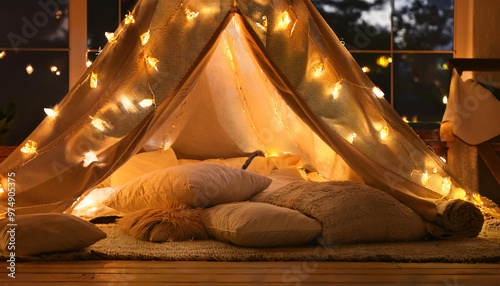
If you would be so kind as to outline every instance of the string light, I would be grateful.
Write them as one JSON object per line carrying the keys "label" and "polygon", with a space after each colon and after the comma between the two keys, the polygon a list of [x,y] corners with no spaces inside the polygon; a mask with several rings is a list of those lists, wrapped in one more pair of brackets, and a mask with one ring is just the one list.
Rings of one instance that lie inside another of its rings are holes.
{"label": "string light", "polygon": [[84,158],[83,161],[83,167],[87,167],[94,162],[98,162],[98,159],[95,153],[93,152],[89,152],[87,153],[86,153]]}
{"label": "string light", "polygon": [[139,104],[140,106],[144,108],[152,106],[154,104],[154,100],[152,99],[146,99],[142,100]]}
{"label": "string light", "polygon": [[96,87],[97,89],[98,84],[98,80],[97,73],[96,75],[93,71],[91,74],[90,81],[90,87],[95,89]]}
{"label": "string light", "polygon": [[4,58],[6,54],[6,53],[7,52],[3,51],[1,52],[0,53],[0,59]]}
{"label": "string light", "polygon": [[23,146],[20,150],[21,152],[29,155],[36,154],[37,152],[37,144],[36,142],[32,140],[28,140],[24,147]]}
{"label": "string light", "polygon": [[351,143],[352,144],[354,140],[357,136],[357,134],[355,133],[353,133],[349,135],[347,139],[347,141]]}
{"label": "string light", "polygon": [[324,64],[322,63],[317,64],[314,68],[313,71],[314,78],[315,77],[319,77],[323,71],[324,69]]}
{"label": "string light", "polygon": [[438,168],[437,167],[433,169],[433,173],[435,174],[438,173]]}
{"label": "string light", "polygon": [[381,89],[377,87],[373,87],[373,89],[372,90],[375,95],[379,98],[381,98],[385,96],[385,95]]}
{"label": "string light", "polygon": [[280,30],[287,29],[289,24],[290,24],[291,20],[289,13],[286,11],[281,14],[281,15],[278,19],[277,29]]}
{"label": "string light", "polygon": [[449,177],[447,177],[443,180],[442,185],[442,189],[443,193],[449,193],[451,189],[451,181]]}
{"label": "string light", "polygon": [[378,58],[377,59],[376,63],[380,66],[384,68],[386,68],[389,64],[390,63],[388,58],[386,56],[382,56]]}
{"label": "string light", "polygon": [[293,24],[292,28],[290,32],[290,36],[292,36],[295,29],[296,25],[298,21],[297,19],[294,23],[294,26]]}
{"label": "string light", "polygon": [[2,185],[0,182],[0,194],[3,194],[4,192],[4,190]]}
{"label": "string light", "polygon": [[52,119],[56,117],[58,115],[58,111],[57,111],[53,109],[48,108],[44,108],[44,112],[46,113],[48,117]]}
{"label": "string light", "polygon": [[146,62],[149,66],[153,68],[157,71],[158,71],[158,69],[157,65],[159,61],[158,59],[148,56],[146,57],[145,58]]}
{"label": "string light", "polygon": [[342,88],[342,86],[340,82],[337,82],[334,87],[332,93],[333,99],[338,99],[339,95],[340,97],[340,92]]}
{"label": "string light", "polygon": [[150,30],[148,30],[148,31],[140,36],[142,44],[142,45],[146,45],[148,42],[150,38]]}
{"label": "string light", "polygon": [[407,116],[403,116],[402,119],[405,123],[406,123],[410,122],[408,121]]}
{"label": "string light", "polygon": [[171,145],[169,141],[165,141],[162,146],[162,149],[165,150],[169,149]]}
{"label": "string light", "polygon": [[480,195],[476,193],[472,194],[472,195],[475,200],[476,200],[479,205],[484,205],[483,201],[482,200]]}
{"label": "string light", "polygon": [[422,174],[422,179],[421,177],[422,183],[425,187],[426,186],[430,177],[427,171],[426,172]]}
{"label": "string light", "polygon": [[105,126],[106,122],[101,119],[97,118],[92,118],[91,116],[92,120],[91,124],[97,129],[101,131],[103,131],[105,130]]}
{"label": "string light", "polygon": [[112,44],[116,43],[116,37],[115,39],[114,33],[106,32],[105,31],[105,35],[108,40],[108,42]]}
{"label": "string light", "polygon": [[256,25],[260,28],[265,31],[267,31],[268,23],[267,16],[263,15],[261,19],[262,19],[261,23],[257,22]]}
{"label": "string light", "polygon": [[380,132],[380,136],[382,140],[384,140],[388,137],[389,133],[389,130],[387,126],[384,126]]}
{"label": "string light", "polygon": [[444,105],[445,104],[448,104],[448,100],[447,96],[444,96],[442,101]]}
{"label": "string light", "polygon": [[199,12],[194,12],[188,9],[185,9],[185,13],[187,18],[190,20],[191,20],[199,15]]}
{"label": "string light", "polygon": [[131,15],[130,13],[126,15],[124,21],[125,25],[129,25],[130,24],[135,23],[135,20],[132,14]]}
{"label": "string light", "polygon": [[61,75],[61,73],[62,72],[58,71],[56,73],[57,76]]}
{"label": "string light", "polygon": [[28,64],[26,68],[27,73],[30,75],[33,73],[34,69],[31,64]]}
{"label": "string light", "polygon": [[447,161],[444,157],[440,157],[440,158],[445,164]]}
{"label": "string light", "polygon": [[92,65],[92,61],[88,60],[87,59],[86,66],[89,67]]}
{"label": "string light", "polygon": [[54,73],[58,71],[58,68],[55,66],[51,66],[50,70],[51,70],[52,73]]}
{"label": "string light", "polygon": [[365,73],[369,73],[371,71],[368,67],[364,66],[362,69],[363,72]]}

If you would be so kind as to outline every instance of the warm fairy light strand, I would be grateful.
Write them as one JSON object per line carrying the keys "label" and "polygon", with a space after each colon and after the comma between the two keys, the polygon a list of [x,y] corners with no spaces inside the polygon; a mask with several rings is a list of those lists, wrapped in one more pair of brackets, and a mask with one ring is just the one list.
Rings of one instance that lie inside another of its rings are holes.
{"label": "warm fairy light strand", "polygon": [[105,35],[109,43],[112,44],[116,43],[117,41],[114,34],[115,33],[105,32]]}
{"label": "warm fairy light strand", "polygon": [[96,73],[92,72],[90,76],[90,87],[94,89],[97,88],[98,84],[98,78]]}
{"label": "warm fairy light strand", "polygon": [[195,18],[199,15],[199,12],[194,12],[188,9],[185,9],[185,12],[187,19],[191,20]]}
{"label": "warm fairy light strand", "polygon": [[26,144],[20,150],[22,153],[30,155],[37,154],[37,144],[36,142],[32,140],[28,140]]}
{"label": "warm fairy light strand", "polygon": [[135,20],[132,14],[130,13],[126,15],[124,20],[124,24],[127,25],[135,23]]}
{"label": "warm fairy light strand", "polygon": [[52,119],[56,117],[58,115],[58,111],[54,109],[48,108],[44,108],[44,112],[46,113],[48,117]]}
{"label": "warm fairy light strand", "polygon": [[147,44],[150,38],[150,30],[148,30],[148,31],[140,36],[141,40],[143,46]]}

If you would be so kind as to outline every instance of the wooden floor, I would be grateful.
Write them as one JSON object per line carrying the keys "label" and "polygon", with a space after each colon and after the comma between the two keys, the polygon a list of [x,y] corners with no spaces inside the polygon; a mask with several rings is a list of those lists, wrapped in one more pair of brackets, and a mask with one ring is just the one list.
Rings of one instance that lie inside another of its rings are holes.
{"label": "wooden floor", "polygon": [[457,264],[429,263],[425,264],[409,263],[373,263],[369,262],[359,263],[329,262],[173,262],[151,261],[84,261],[80,262],[22,263],[16,263],[16,278],[12,279],[7,276],[8,271],[5,266],[0,269],[0,285],[111,285],[115,284],[136,285],[301,285],[437,285],[447,286],[470,285],[491,285],[500,286],[500,264]]}

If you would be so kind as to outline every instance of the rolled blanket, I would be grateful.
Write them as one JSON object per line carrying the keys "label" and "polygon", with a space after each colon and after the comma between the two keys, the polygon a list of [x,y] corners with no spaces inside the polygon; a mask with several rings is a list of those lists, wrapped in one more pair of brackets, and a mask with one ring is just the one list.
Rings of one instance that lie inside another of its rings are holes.
{"label": "rolled blanket", "polygon": [[427,229],[430,234],[437,238],[443,239],[454,238],[465,238],[476,237],[481,231],[484,222],[484,218],[480,210],[472,203],[467,201],[456,199],[457,200],[444,201],[437,204],[437,210],[438,214],[435,223],[427,223]]}

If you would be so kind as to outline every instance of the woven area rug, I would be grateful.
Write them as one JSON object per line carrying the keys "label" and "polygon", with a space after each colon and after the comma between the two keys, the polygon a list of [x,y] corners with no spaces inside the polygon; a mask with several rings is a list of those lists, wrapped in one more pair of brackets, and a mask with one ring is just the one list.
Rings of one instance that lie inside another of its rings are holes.
{"label": "woven area rug", "polygon": [[[314,261],[374,261],[381,262],[385,261],[402,262],[438,262],[495,263],[500,262],[500,220],[493,220],[486,223],[479,237],[467,239],[422,241],[407,243],[377,243],[333,246],[325,247],[315,244],[299,247],[290,247],[262,249],[239,247],[213,240],[178,242],[155,243],[140,241],[124,233],[115,225],[98,225],[101,229],[107,233],[108,237],[81,251],[75,252],[50,254],[33,257],[18,257],[17,261],[54,261],[77,260],[181,260],[200,261],[301,261],[305,260]],[[2,259],[6,258],[5,253],[1,253]]]}

